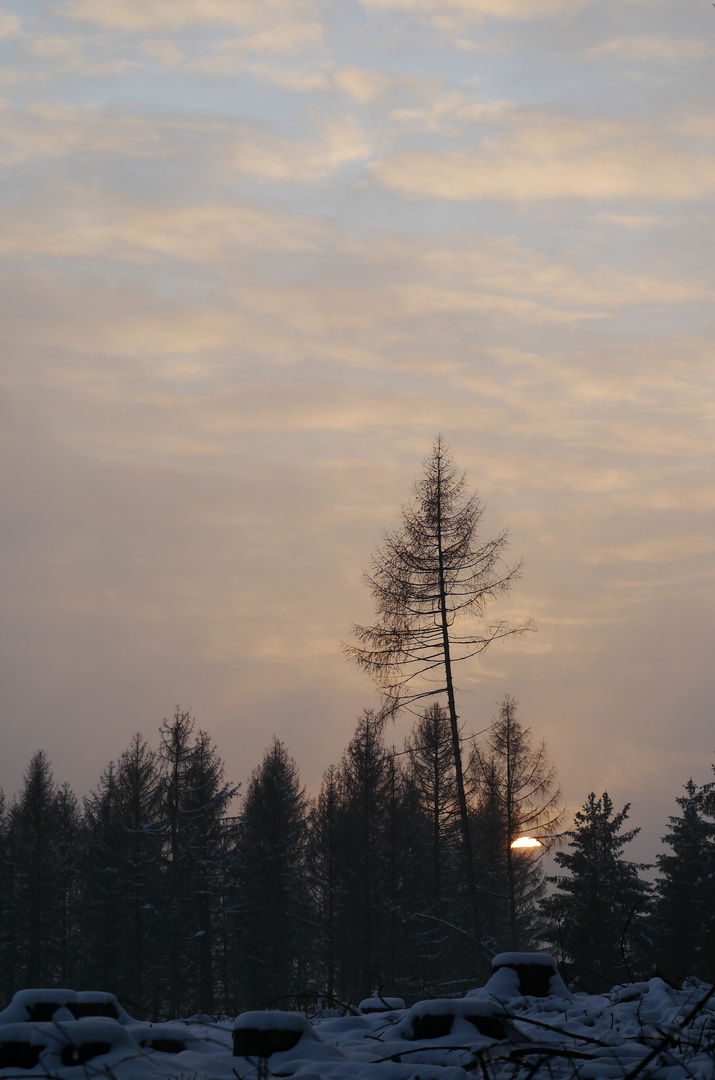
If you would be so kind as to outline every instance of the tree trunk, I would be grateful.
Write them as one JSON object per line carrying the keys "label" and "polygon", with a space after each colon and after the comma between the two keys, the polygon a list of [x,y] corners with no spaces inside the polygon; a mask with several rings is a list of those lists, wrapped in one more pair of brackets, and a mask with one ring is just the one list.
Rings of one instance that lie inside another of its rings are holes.
{"label": "tree trunk", "polygon": [[439,582],[439,599],[442,633],[445,675],[452,739],[466,878],[474,944],[474,958],[477,974],[481,975],[485,966],[482,954],[482,931],[468,813],[465,793],[460,742],[452,673],[447,612],[442,535],[442,517],[440,472],[438,473],[437,484],[437,527]]}

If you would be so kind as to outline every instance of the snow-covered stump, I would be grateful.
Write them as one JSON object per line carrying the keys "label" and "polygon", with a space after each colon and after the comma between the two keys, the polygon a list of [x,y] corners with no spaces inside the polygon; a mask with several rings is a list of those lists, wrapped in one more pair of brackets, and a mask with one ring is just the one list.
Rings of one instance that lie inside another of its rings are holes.
{"label": "snow-covered stump", "polygon": [[141,1057],[141,1052],[124,1027],[112,1019],[90,1017],[77,1020],[23,1021],[0,1025],[0,1069],[41,1070],[42,1075],[49,1077],[63,1077],[64,1071],[92,1063],[91,1069],[98,1074],[113,1075],[118,1064]]}
{"label": "snow-covered stump", "polygon": [[115,1020],[122,1024],[131,1024],[134,1020],[122,1007],[114,994],[100,991],[78,991],[74,1002],[70,1001],[67,1006],[76,1020],[89,1017],[96,1017]]}
{"label": "snow-covered stump", "polygon": [[534,953],[504,952],[492,958],[492,975],[481,992],[490,994],[499,998],[528,997],[547,997],[553,995],[560,997],[569,998],[570,994],[558,971],[555,959],[547,953]]}
{"label": "snow-covered stump", "polygon": [[72,1020],[71,1006],[77,1002],[77,994],[73,989],[27,989],[16,992],[8,1006],[0,1012],[0,1025],[15,1023]]}
{"label": "snow-covered stump", "polygon": [[405,1009],[405,1002],[402,998],[394,997],[380,997],[374,996],[362,1000],[358,1006],[359,1012],[363,1015],[368,1015],[388,1012]]}
{"label": "snow-covered stump", "polygon": [[23,1022],[5,1024],[0,1032],[0,1070],[11,1069],[31,1070],[37,1066],[43,1046],[32,1041],[33,1029]]}
{"label": "snow-covered stump", "polygon": [[48,989],[40,988],[22,990],[15,993],[10,1004],[0,1012],[0,1026],[10,1023],[25,1022],[69,1021],[93,1017],[115,1020],[122,1024],[132,1024],[132,1019],[121,1006],[114,994],[97,991],[76,991],[68,989]]}
{"label": "snow-covered stump", "polygon": [[445,1039],[451,1037],[472,1040],[479,1037],[500,1041],[508,1036],[503,1020],[504,1010],[493,1002],[465,998],[461,999],[435,999],[422,1001],[411,1007],[403,1021],[394,1030],[405,1039],[417,1041]]}
{"label": "snow-covered stump", "polygon": [[294,1049],[302,1039],[315,1042],[319,1040],[305,1016],[300,1013],[289,1013],[277,1011],[254,1011],[241,1014],[235,1021],[233,1029],[233,1056],[252,1058],[267,1058],[276,1053],[286,1052]]}

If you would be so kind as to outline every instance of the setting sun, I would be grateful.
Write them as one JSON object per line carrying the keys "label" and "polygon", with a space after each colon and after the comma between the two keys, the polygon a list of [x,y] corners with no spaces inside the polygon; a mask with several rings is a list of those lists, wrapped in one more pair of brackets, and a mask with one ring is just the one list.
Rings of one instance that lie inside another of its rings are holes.
{"label": "setting sun", "polygon": [[540,840],[533,837],[527,836],[526,837],[522,837],[515,840],[510,845],[512,849],[531,849],[543,846]]}

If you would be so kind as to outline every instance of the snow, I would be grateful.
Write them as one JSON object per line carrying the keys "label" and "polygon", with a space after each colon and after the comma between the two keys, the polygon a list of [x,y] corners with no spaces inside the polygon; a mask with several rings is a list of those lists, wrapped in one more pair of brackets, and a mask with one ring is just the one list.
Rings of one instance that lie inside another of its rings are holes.
{"label": "snow", "polygon": [[359,1004],[358,1008],[361,1013],[380,1013],[392,1010],[405,1009],[405,1002],[402,998],[392,997],[371,997],[362,1000]]}
{"label": "snow", "polygon": [[[241,1014],[233,1021],[179,1020],[155,1024],[134,1021],[117,1006],[119,1019],[103,1016],[73,1018],[69,1008],[84,997],[71,991],[22,991],[0,1015],[0,1080],[40,1077],[73,1080],[107,1077],[122,1080],[251,1080],[261,1075],[308,1080],[468,1080],[484,1076],[493,1080],[624,1080],[630,1073],[642,1080],[712,1080],[715,1076],[715,995],[712,988],[693,979],[677,990],[659,978],[617,987],[607,994],[495,995],[488,987],[505,973],[518,977],[518,968],[533,966],[533,954],[509,954],[511,966],[503,963],[503,953],[488,984],[463,998],[424,1000],[407,1009],[311,1020],[299,1013],[253,1011]],[[279,1042],[263,1059],[235,1053],[234,1041],[258,1037]],[[87,994],[85,1004],[108,1008],[117,1004],[111,995]],[[40,1006],[53,1015],[51,1020],[33,1020]],[[548,958],[535,962],[548,968]]]}
{"label": "snow", "polygon": [[490,964],[494,970],[504,966],[513,967],[528,965],[542,965],[548,967],[556,973],[557,967],[555,960],[550,954],[531,952],[504,952],[494,956]]}
{"label": "snow", "polygon": [[501,1000],[509,1000],[522,996],[557,996],[569,999],[570,994],[559,973],[554,959],[549,954],[535,953],[504,952],[494,957],[492,961],[493,973],[485,987],[474,990],[467,996],[484,997],[491,997]]}

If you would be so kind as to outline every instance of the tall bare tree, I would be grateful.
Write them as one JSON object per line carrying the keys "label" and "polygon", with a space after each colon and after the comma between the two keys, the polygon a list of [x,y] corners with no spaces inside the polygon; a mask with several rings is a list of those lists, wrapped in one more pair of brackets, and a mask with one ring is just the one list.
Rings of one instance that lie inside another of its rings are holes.
{"label": "tall bare tree", "polygon": [[464,474],[459,474],[442,436],[438,436],[424,465],[424,474],[414,487],[414,499],[403,507],[401,528],[387,533],[383,544],[376,552],[366,578],[376,603],[377,620],[372,626],[353,626],[359,644],[346,647],[347,655],[373,676],[384,695],[387,707],[391,712],[425,697],[445,694],[449,713],[467,883],[478,960],[481,964],[481,925],[460,747],[460,731],[453,674],[453,665],[481,654],[495,640],[525,631],[526,625],[512,626],[503,621],[487,622],[484,617],[488,604],[507,591],[519,574],[520,564],[506,566],[504,559],[509,537],[505,531],[490,539],[483,539],[479,531],[485,507],[476,493],[469,495]]}

